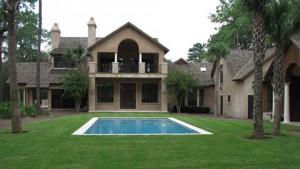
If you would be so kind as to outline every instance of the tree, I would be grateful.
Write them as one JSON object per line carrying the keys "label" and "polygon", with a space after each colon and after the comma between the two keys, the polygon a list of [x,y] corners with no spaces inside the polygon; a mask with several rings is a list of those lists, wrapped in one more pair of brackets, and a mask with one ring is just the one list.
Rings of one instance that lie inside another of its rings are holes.
{"label": "tree", "polygon": [[42,28],[42,0],[39,0],[39,18],[38,35],[38,42],[37,46],[38,48],[37,52],[37,56],[36,79],[36,91],[37,109],[37,113],[39,114],[41,113],[40,96],[40,66],[41,50],[41,44]]}
{"label": "tree", "polygon": [[87,51],[81,44],[78,44],[76,48],[70,49],[66,51],[65,56],[64,54],[67,63],[72,63],[74,61],[76,65],[78,70],[82,72],[86,73],[88,72],[87,68],[87,59],[92,57],[92,56],[91,52]]}
{"label": "tree", "polygon": [[3,83],[1,83],[3,78],[3,73],[2,69],[3,65],[2,56],[3,43],[5,39],[5,37],[4,35],[7,31],[7,10],[5,8],[5,4],[4,6],[3,0],[1,0],[0,13],[0,101],[4,100],[3,99]]}
{"label": "tree", "polygon": [[88,75],[78,70],[74,70],[69,72],[64,76],[62,78],[62,86],[64,90],[64,97],[68,97],[73,99],[75,104],[75,108],[76,112],[79,112],[80,110],[81,103],[82,99],[87,93],[90,87],[90,80]]}
{"label": "tree", "polygon": [[253,138],[260,139],[264,137],[263,114],[262,99],[262,95],[263,73],[262,68],[265,52],[266,26],[265,22],[266,20],[266,16],[264,12],[270,0],[242,0],[245,9],[253,13],[253,38],[254,60],[254,82],[253,86],[254,90],[254,113],[253,134]]}
{"label": "tree", "polygon": [[206,45],[205,43],[201,44],[202,43],[197,43],[193,45],[193,47],[188,50],[188,57],[187,61],[192,62],[206,62],[210,61],[205,54],[206,52],[205,47],[206,49]]}
{"label": "tree", "polygon": [[180,113],[181,105],[184,100],[186,96],[192,95],[195,91],[195,89],[197,86],[197,82],[195,78],[194,78],[192,74],[188,73],[178,69],[174,68],[169,71],[166,78],[163,81],[164,84],[166,88],[167,95],[172,96],[176,99],[176,102],[177,112]]}
{"label": "tree", "polygon": [[267,32],[272,41],[275,45],[275,56],[273,65],[273,77],[272,81],[274,93],[275,107],[273,119],[273,123],[272,132],[275,136],[280,134],[280,126],[281,118],[283,110],[284,92],[284,65],[283,65],[285,53],[290,42],[289,37],[294,34],[298,32],[300,28],[300,14],[299,10],[300,2],[291,0],[272,0],[270,6],[267,11],[268,24],[267,28]]}
{"label": "tree", "polygon": [[8,20],[7,18],[8,24],[8,52],[9,68],[9,72],[10,92],[10,98],[12,114],[12,133],[16,134],[22,132],[21,118],[20,115],[19,109],[18,88],[17,80],[16,59],[16,39],[15,22],[15,18],[17,9],[19,4],[19,0],[8,0],[6,1],[5,1],[8,12]]}
{"label": "tree", "polygon": [[[17,35],[18,33],[17,42],[18,46],[17,57],[17,61],[20,62],[36,62],[37,60],[36,53],[37,55],[38,45],[38,40],[39,18],[39,14],[35,13],[34,8],[28,7],[25,8],[21,10],[17,16],[18,24]],[[50,32],[46,30],[43,29],[42,32],[41,43],[47,44],[48,43],[49,45],[50,39]],[[48,56],[47,51],[41,53],[41,61],[45,61],[46,60]]]}
{"label": "tree", "polygon": [[208,55],[212,56],[214,58],[216,66],[216,70],[215,73],[216,73],[214,77],[215,85],[215,105],[214,116],[218,116],[217,115],[219,111],[219,98],[220,76],[220,60],[221,58],[225,58],[230,52],[228,48],[225,44],[221,43],[217,43],[210,45],[210,46],[208,50]]}
{"label": "tree", "polygon": [[216,13],[209,15],[212,22],[221,24],[220,28],[215,28],[219,30],[216,34],[212,35],[208,44],[212,44],[220,42],[224,43],[231,48],[238,49],[248,49],[251,45],[252,41],[251,40],[251,32],[252,28],[251,21],[251,15],[243,10],[241,0],[220,0],[220,5],[216,9]]}
{"label": "tree", "polygon": [[[17,47],[16,58],[17,62],[23,61],[30,62],[36,61],[37,41],[37,23],[38,17],[34,10],[36,0],[21,0],[18,10],[16,14],[16,32],[18,36],[16,38]],[[7,12],[6,3],[4,0],[0,0],[0,41],[1,41],[0,46],[0,81],[6,81],[7,79],[1,79],[7,76],[4,73],[1,67],[2,61],[5,62],[8,60],[7,51]],[[43,30],[42,37],[42,42],[50,44],[50,32],[46,30]],[[8,84],[4,83],[0,83],[0,99],[4,100],[8,100],[9,98],[3,96],[6,91],[3,90],[3,88],[6,88]],[[41,60],[43,61],[47,60],[48,54],[46,51],[42,51]]]}

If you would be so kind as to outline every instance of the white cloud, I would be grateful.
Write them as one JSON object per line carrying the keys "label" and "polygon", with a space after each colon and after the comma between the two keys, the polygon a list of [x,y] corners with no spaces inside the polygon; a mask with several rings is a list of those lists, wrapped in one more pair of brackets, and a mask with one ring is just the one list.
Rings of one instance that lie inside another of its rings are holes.
{"label": "white cloud", "polygon": [[74,36],[83,37],[87,36],[87,23],[90,17],[94,17],[97,24],[97,36],[101,37],[105,36],[129,21],[151,36],[158,38],[161,43],[170,49],[170,52],[165,57],[174,61],[181,57],[186,59],[188,50],[190,48],[197,42],[206,43],[210,35],[215,33],[214,26],[208,18],[210,13],[215,13],[216,6],[219,4],[219,0],[134,0],[87,0],[83,1],[79,0],[48,0],[43,2],[43,28],[50,30],[54,23],[58,23],[61,30],[61,36]]}

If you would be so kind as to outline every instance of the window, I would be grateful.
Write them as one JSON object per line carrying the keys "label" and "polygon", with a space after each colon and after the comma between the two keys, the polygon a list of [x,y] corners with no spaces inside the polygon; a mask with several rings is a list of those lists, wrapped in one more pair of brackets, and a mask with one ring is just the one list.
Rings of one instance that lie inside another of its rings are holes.
{"label": "window", "polygon": [[54,68],[74,68],[75,66],[75,65],[74,61],[67,61],[61,56],[54,56]]}
{"label": "window", "polygon": [[231,101],[231,97],[232,96],[228,95],[227,100],[228,103],[232,102]]}
{"label": "window", "polygon": [[204,88],[203,87],[199,89],[199,106],[203,107],[204,105]]}
{"label": "window", "polygon": [[97,101],[99,102],[106,103],[110,103],[114,102],[114,83],[110,82],[105,82],[103,83],[97,83]]}
{"label": "window", "polygon": [[146,83],[142,84],[142,102],[145,103],[157,103],[158,101],[158,84],[156,83]]}
{"label": "window", "polygon": [[197,106],[197,88],[196,88],[192,91],[195,91],[190,95],[188,97],[188,106]]}
{"label": "window", "polygon": [[219,81],[220,79],[220,84],[223,84],[223,65],[220,65],[220,78]]}
{"label": "window", "polygon": [[271,112],[273,111],[273,89],[272,85],[269,85],[268,88],[268,103],[269,101],[268,106],[268,111]]}

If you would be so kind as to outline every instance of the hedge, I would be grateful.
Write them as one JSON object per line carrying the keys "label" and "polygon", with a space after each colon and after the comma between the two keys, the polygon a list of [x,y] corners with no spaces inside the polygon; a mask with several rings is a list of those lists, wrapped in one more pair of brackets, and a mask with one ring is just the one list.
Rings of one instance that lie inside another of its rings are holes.
{"label": "hedge", "polygon": [[[210,109],[209,107],[205,107],[189,106],[183,106],[185,107],[181,107],[181,111],[180,112],[186,113],[199,114],[203,114],[210,113]],[[177,108],[175,105],[173,108],[173,112],[177,112]]]}

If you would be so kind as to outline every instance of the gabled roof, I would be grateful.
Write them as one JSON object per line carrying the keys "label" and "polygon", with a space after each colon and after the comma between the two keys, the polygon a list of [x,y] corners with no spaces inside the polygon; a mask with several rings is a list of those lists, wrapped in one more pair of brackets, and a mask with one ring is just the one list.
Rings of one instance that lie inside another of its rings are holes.
{"label": "gabled roof", "polygon": [[[232,77],[232,80],[236,81],[237,80],[243,80],[249,76],[250,74],[254,72],[254,67],[253,50],[232,50],[231,54],[226,57],[226,62]],[[268,49],[265,54],[265,56],[264,63],[265,63],[271,59],[274,55],[274,49]],[[213,71],[211,75],[213,77],[216,65],[216,61],[214,64]]]}
{"label": "gabled roof", "polygon": [[[231,53],[225,57],[226,62],[229,70],[232,76],[232,77],[246,64],[253,55],[253,51],[249,50],[231,50]],[[212,69],[211,76],[212,78],[215,72],[217,62],[215,61]]]}
{"label": "gabled roof", "polygon": [[[243,80],[247,77],[252,73],[254,72],[254,60],[252,56],[251,59],[236,73],[238,74],[235,74],[232,80]],[[265,54],[264,62],[262,63],[265,63],[270,60],[274,55],[274,51],[276,50],[272,49],[268,49]]]}
{"label": "gabled roof", "polygon": [[189,64],[185,59],[181,58],[177,60],[172,64],[178,65],[181,64]]}
{"label": "gabled roof", "polygon": [[105,37],[99,40],[94,44],[89,47],[88,50],[90,50],[96,46],[100,44],[109,38],[113,36],[124,29],[128,27],[132,28],[133,29],[138,32],[146,38],[153,42],[155,44],[163,49],[164,49],[165,55],[169,50],[169,49],[165,47],[165,46],[158,42],[159,41],[155,38],[150,37],[150,36],[134,25],[132,23],[128,22],[122,26]]}
{"label": "gabled roof", "polygon": [[[210,75],[212,68],[212,63],[189,63],[183,59],[181,58],[171,64],[168,64],[169,68],[170,69],[174,69],[174,68],[182,70],[194,74],[192,75],[196,78],[199,85],[200,86],[210,86],[214,85],[214,81],[211,77]],[[204,67],[207,69],[204,72],[199,69]]]}
{"label": "gabled roof", "polygon": [[[85,48],[87,48],[87,44],[88,38],[86,37],[60,37],[60,43],[58,47],[58,48],[53,49],[50,54],[55,55],[60,54],[64,54],[67,49],[74,48],[79,44],[80,44]],[[103,39],[98,37],[98,38],[95,39],[98,40]]]}

